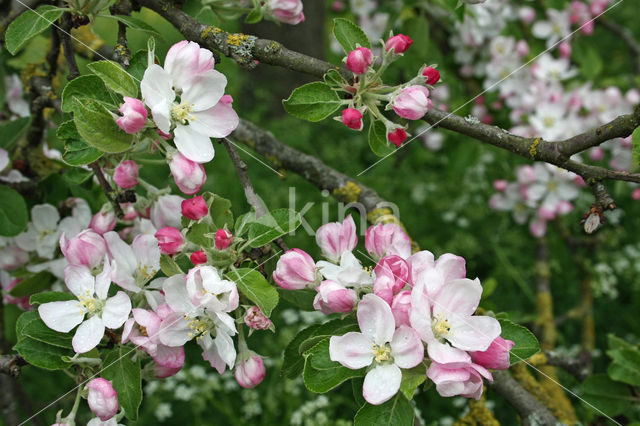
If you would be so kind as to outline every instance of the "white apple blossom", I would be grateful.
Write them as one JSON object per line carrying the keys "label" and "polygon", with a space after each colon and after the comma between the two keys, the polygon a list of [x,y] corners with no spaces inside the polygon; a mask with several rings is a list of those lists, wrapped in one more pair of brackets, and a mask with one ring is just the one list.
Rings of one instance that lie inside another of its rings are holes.
{"label": "white apple blossom", "polygon": [[334,281],[341,284],[346,287],[360,287],[373,285],[374,277],[362,267],[361,262],[355,257],[351,251],[344,251],[341,256],[339,265],[326,261],[317,261],[316,266],[325,279]]}
{"label": "white apple blossom", "polygon": [[129,291],[136,292],[140,292],[142,288],[160,269],[160,251],[157,240],[153,235],[141,234],[135,237],[131,245],[126,244],[115,231],[111,231],[104,234],[103,237],[107,244],[107,248],[113,259],[111,264],[112,272],[112,280],[121,287]]}

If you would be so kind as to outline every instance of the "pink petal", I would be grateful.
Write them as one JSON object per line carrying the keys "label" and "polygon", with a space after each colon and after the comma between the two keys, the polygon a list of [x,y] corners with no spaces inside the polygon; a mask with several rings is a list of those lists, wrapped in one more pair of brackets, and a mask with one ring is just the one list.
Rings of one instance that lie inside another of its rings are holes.
{"label": "pink petal", "polygon": [[412,368],[419,364],[424,358],[424,347],[417,332],[411,328],[405,325],[401,325],[395,332],[391,344],[391,353],[394,359],[395,364],[402,368]]}
{"label": "pink petal", "polygon": [[482,287],[478,279],[472,280],[464,278],[455,280],[445,285],[436,297],[432,299],[434,316],[441,314],[446,318],[450,320],[454,317],[462,317],[471,316],[477,308],[482,294]]}
{"label": "pink petal", "polygon": [[330,346],[329,351],[331,360],[338,362],[344,366],[351,369],[358,369],[363,368],[371,364],[373,360],[373,350],[371,340],[361,333],[355,332],[349,332],[342,336],[332,336],[330,340]]}
{"label": "pink petal", "polygon": [[366,294],[362,299],[357,308],[357,316],[360,329],[364,335],[377,344],[380,345],[391,341],[395,330],[395,320],[392,313],[391,308],[383,299],[373,294]]}

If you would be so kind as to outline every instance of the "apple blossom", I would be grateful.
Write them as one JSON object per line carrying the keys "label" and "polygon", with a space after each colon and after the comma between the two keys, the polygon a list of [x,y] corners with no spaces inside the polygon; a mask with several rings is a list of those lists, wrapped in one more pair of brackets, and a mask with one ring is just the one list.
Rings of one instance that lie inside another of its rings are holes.
{"label": "apple blossom", "polygon": [[8,107],[11,112],[21,117],[28,117],[30,113],[29,103],[24,99],[23,94],[24,94],[22,82],[17,74],[12,74],[4,77],[4,83],[6,92],[5,94]]}
{"label": "apple blossom", "polygon": [[316,232],[316,241],[321,250],[323,255],[333,262],[337,262],[345,251],[352,251],[357,244],[357,239],[355,223],[351,215],[348,215],[342,223],[336,222],[332,222],[321,226]]}
{"label": "apple blossom", "polygon": [[422,72],[422,75],[425,79],[425,83],[429,85],[435,85],[440,79],[440,73],[436,68],[430,67],[425,67]]}
{"label": "apple blossom", "polygon": [[507,370],[510,365],[510,357],[509,353],[511,349],[515,344],[512,340],[506,340],[502,337],[498,336],[485,351],[473,352],[469,353],[474,363],[478,364],[488,369]]}
{"label": "apple blossom", "polygon": [[174,152],[170,157],[169,163],[170,171],[178,188],[185,194],[190,195],[197,193],[207,180],[207,174],[202,164],[192,161],[179,152]]}
{"label": "apple blossom", "polygon": [[387,255],[397,255],[406,259],[411,255],[411,240],[403,229],[399,225],[392,223],[386,224],[379,223],[379,224],[370,226],[367,230],[365,236],[365,247],[374,259],[379,259]]}
{"label": "apple blossom", "polygon": [[127,160],[121,162],[116,168],[114,174],[114,180],[118,186],[125,189],[129,189],[134,187],[138,184],[139,168],[136,162],[132,160]]}
{"label": "apple blossom", "polygon": [[90,410],[103,421],[107,421],[108,420],[117,414],[119,406],[118,402],[117,393],[110,382],[103,378],[94,378],[87,385],[88,392],[87,399]]}
{"label": "apple blossom", "polygon": [[195,265],[202,264],[207,262],[207,258],[206,254],[203,250],[199,250],[199,251],[194,252],[190,255],[190,259],[193,264]]}
{"label": "apple blossom", "polygon": [[200,265],[189,270],[186,279],[186,290],[193,305],[217,312],[229,312],[238,308],[239,296],[235,283],[231,281],[225,280],[220,277],[218,269],[212,266]]}
{"label": "apple blossom", "polygon": [[344,313],[352,311],[357,302],[357,294],[353,289],[349,289],[342,285],[332,280],[324,280],[316,288],[317,293],[314,299],[313,304],[314,308],[321,311],[325,314],[338,313]]}
{"label": "apple blossom", "polygon": [[360,131],[363,128],[362,113],[358,110],[354,108],[347,108],[342,111],[342,123],[346,126],[352,129]]}
{"label": "apple blossom", "polygon": [[190,199],[183,200],[181,203],[181,209],[182,215],[188,219],[193,220],[199,220],[206,216],[209,212],[207,204],[203,196],[197,196]]}
{"label": "apple blossom", "polygon": [[453,254],[447,253],[443,254],[436,260],[431,252],[425,250],[416,253],[406,260],[411,269],[412,285],[423,285],[425,290],[430,297],[434,297],[447,285],[451,282],[458,279],[465,278],[466,274],[466,263],[464,258]]}
{"label": "apple blossom", "polygon": [[270,14],[277,20],[284,23],[295,25],[305,21],[305,17],[303,11],[303,5],[302,0],[268,0],[267,4],[267,8]]}
{"label": "apple blossom", "polygon": [[391,104],[394,111],[400,116],[412,120],[416,120],[422,118],[428,110],[433,108],[433,104],[429,97],[429,90],[423,86],[414,85],[405,88],[398,94],[396,95]]}
{"label": "apple blossom", "polygon": [[184,198],[176,195],[162,195],[158,199],[151,208],[150,214],[150,218],[154,226],[158,229],[162,228],[166,226],[171,226],[175,228],[181,228],[181,221],[182,217],[181,212],[181,204]]}
{"label": "apple blossom", "polygon": [[351,251],[345,251],[340,258],[340,263],[337,265],[331,262],[323,261],[319,261],[316,265],[319,271],[325,279],[334,281],[346,287],[363,287],[372,285],[374,280],[369,273],[362,266],[361,262],[355,257]]}
{"label": "apple blossom", "polygon": [[403,34],[399,34],[388,38],[385,44],[385,49],[387,52],[393,50],[393,54],[397,55],[405,53],[410,46],[413,42],[409,36]]}
{"label": "apple blossom", "polygon": [[292,290],[298,290],[317,283],[317,277],[316,266],[311,256],[302,250],[295,248],[284,253],[279,259],[276,265],[276,269],[273,273],[273,277],[276,284],[285,289]]}
{"label": "apple blossom", "polygon": [[[141,84],[142,97],[151,111],[153,120],[159,129],[165,133],[173,132],[175,146],[185,157],[194,162],[203,163],[210,161],[214,155],[214,149],[210,137],[221,138],[227,136],[237,127],[239,120],[237,115],[230,105],[219,101],[224,94],[227,81],[224,75],[213,69],[214,62],[212,53],[193,42],[182,41],[172,46],[165,59],[165,69],[153,63],[145,71]],[[178,93],[180,101],[176,101]]]}
{"label": "apple blossom", "polygon": [[13,278],[4,270],[0,269],[0,291],[2,292],[4,301],[9,304],[15,305],[25,310],[32,309],[29,300],[29,296],[21,297],[17,297],[11,296],[10,291],[18,284],[24,280],[20,278]]}
{"label": "apple blossom", "polygon": [[407,133],[401,128],[397,128],[387,133],[387,140],[391,143],[398,147],[400,147],[402,144],[407,138]]}
{"label": "apple blossom", "polygon": [[67,260],[71,265],[84,265],[91,269],[95,268],[102,264],[106,251],[106,244],[102,236],[88,229],[68,240],[63,232],[59,242],[61,251]]}
{"label": "apple blossom", "polygon": [[170,255],[174,255],[181,251],[185,244],[185,240],[182,234],[178,229],[171,227],[165,227],[158,230],[155,234],[155,238],[157,239],[161,254]]}
{"label": "apple blossom", "polygon": [[346,63],[347,67],[355,74],[360,75],[365,74],[368,68],[373,62],[373,54],[369,48],[363,47],[358,47],[348,53]]}
{"label": "apple blossom", "polygon": [[365,377],[363,387],[363,396],[366,401],[374,405],[382,404],[391,398],[398,392],[402,378],[401,368],[405,369],[412,368],[422,362],[424,355],[424,348],[416,331],[409,327],[402,325],[396,329],[395,322],[390,306],[383,300],[374,294],[366,294],[358,305],[357,314],[358,322],[361,332],[349,332],[344,335],[331,337],[329,351],[331,359],[350,369],[359,369],[373,365]]}
{"label": "apple blossom", "polygon": [[273,324],[270,319],[265,316],[258,306],[251,306],[246,312],[244,318],[244,323],[252,329],[257,330],[265,330],[271,328]]}
{"label": "apple blossom", "polygon": [[111,231],[104,234],[104,238],[107,244],[108,250],[112,257],[112,280],[121,287],[129,291],[138,293],[144,285],[160,270],[160,258],[161,254],[157,239],[152,235],[141,234],[135,237],[131,245],[126,244],[116,232]]}
{"label": "apple blossom", "polygon": [[433,381],[439,394],[444,397],[449,397],[459,395],[468,398],[480,399],[483,391],[483,377],[489,380],[493,380],[491,373],[483,367],[479,365],[471,363],[461,364],[441,364],[437,362],[432,362],[427,372],[427,377]]}
{"label": "apple blossom", "polygon": [[224,250],[228,248],[231,244],[233,240],[233,235],[228,231],[224,229],[219,229],[216,231],[214,244],[216,249],[220,250]]}
{"label": "apple blossom", "polygon": [[148,113],[142,102],[138,99],[125,96],[123,97],[124,103],[120,106],[119,111],[123,115],[115,121],[119,127],[127,133],[132,134],[136,133],[142,129],[146,123]]}
{"label": "apple blossom", "polygon": [[236,380],[240,386],[246,389],[254,388],[262,382],[266,376],[266,369],[260,356],[252,351],[247,351],[247,352],[239,354],[237,359],[234,373]]}
{"label": "apple blossom", "polygon": [[411,292],[406,290],[401,291],[394,296],[391,304],[392,312],[397,326],[404,325],[411,326],[410,322],[411,300]]}
{"label": "apple blossom", "polygon": [[108,297],[108,292],[111,281],[111,267],[105,258],[103,271],[95,278],[86,266],[78,266],[70,265],[65,268],[65,283],[68,289],[76,296],[78,300],[60,301],[45,303],[38,307],[38,313],[47,326],[56,331],[67,333],[79,325],[72,340],[73,349],[78,353],[85,353],[97,346],[104,334],[105,328],[116,329],[122,326],[127,319],[131,310],[131,302],[128,295],[122,291],[118,291],[113,297]]}
{"label": "apple blossom", "polygon": [[89,226],[93,231],[100,235],[102,235],[107,232],[114,230],[117,223],[117,219],[115,214],[112,210],[104,212],[99,212],[94,215],[91,220]]}

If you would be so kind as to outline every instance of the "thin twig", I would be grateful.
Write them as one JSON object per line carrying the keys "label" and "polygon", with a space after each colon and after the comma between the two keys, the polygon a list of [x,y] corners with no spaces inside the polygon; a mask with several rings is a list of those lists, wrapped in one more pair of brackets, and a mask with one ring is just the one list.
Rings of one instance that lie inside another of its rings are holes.
{"label": "thin twig", "polygon": [[[118,61],[124,68],[128,68],[131,53],[128,47],[128,43],[126,33],[127,26],[125,23],[118,21],[118,30],[117,43],[115,47],[116,56]],[[130,15],[132,10],[131,3],[126,0],[121,0],[109,8],[112,15]]]}
{"label": "thin twig", "polygon": [[114,192],[111,186],[105,177],[99,165],[95,162],[90,164],[90,166],[102,187],[105,194],[107,198],[111,203],[113,207],[117,217],[121,219],[124,217],[124,213],[122,209],[114,196]]}
{"label": "thin twig", "polygon": [[73,26],[72,17],[70,13],[66,12],[61,16],[61,38],[64,55],[68,66],[69,71],[68,80],[72,80],[79,76],[80,74],[71,40],[70,32]]}

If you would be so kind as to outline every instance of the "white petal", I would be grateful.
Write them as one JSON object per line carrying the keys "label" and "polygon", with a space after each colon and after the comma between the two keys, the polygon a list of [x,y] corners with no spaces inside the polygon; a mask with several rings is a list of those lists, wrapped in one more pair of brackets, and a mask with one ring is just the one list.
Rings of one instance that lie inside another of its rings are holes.
{"label": "white petal", "polygon": [[124,242],[116,232],[111,231],[104,234],[103,237],[106,241],[108,250],[112,257],[117,264],[117,267],[120,274],[132,276],[137,268],[136,256],[130,246]]}
{"label": "white petal", "polygon": [[197,112],[206,110],[215,106],[223,95],[227,83],[227,79],[223,74],[216,70],[210,70],[194,77],[190,86],[186,88],[182,94],[181,99],[184,102],[185,101],[192,105],[193,110]]}
{"label": "white petal", "polygon": [[56,331],[66,333],[82,322],[84,316],[84,312],[80,304],[77,300],[71,300],[69,301],[60,301],[47,303],[43,304],[38,307],[38,313],[45,324],[50,328]]}
{"label": "white petal", "polygon": [[363,395],[366,401],[374,405],[382,404],[392,398],[399,390],[402,378],[402,374],[400,368],[394,364],[387,364],[385,365],[379,365],[367,373],[364,380],[363,389]]}
{"label": "white petal", "polygon": [[174,313],[165,318],[161,325],[158,335],[161,342],[165,345],[173,347],[183,346],[187,342],[192,339],[191,330],[187,321],[182,314],[178,314]]}
{"label": "white petal", "polygon": [[118,291],[115,295],[107,300],[103,309],[102,318],[105,326],[110,329],[116,329],[123,325],[128,318],[131,311],[131,302],[129,296],[122,291]]}
{"label": "white petal", "polygon": [[428,345],[428,356],[434,361],[441,364],[446,364],[450,366],[450,368],[456,368],[463,367],[471,363],[471,357],[467,352],[453,347],[448,344],[433,340]]}
{"label": "white petal", "polygon": [[450,319],[453,317],[464,317],[471,316],[477,308],[481,298],[482,291],[482,287],[479,280],[471,280],[466,278],[454,280],[444,286],[437,296],[432,299],[433,309],[433,315],[442,314],[444,318]]}
{"label": "white petal", "polygon": [[193,314],[196,310],[196,308],[189,299],[186,288],[185,274],[177,274],[166,279],[163,285],[163,290],[165,294],[165,301],[174,312],[189,314]]}
{"label": "white petal", "polygon": [[137,259],[137,267],[143,269],[149,274],[155,274],[160,268],[160,259],[161,255],[157,239],[152,235],[138,235],[132,243],[131,247]]}
{"label": "white petal", "polygon": [[35,251],[37,247],[37,241],[39,238],[39,232],[35,228],[34,223],[29,223],[27,231],[20,234],[15,237],[15,241],[18,247],[26,251]]}
{"label": "white petal", "polygon": [[102,300],[106,299],[111,282],[111,266],[106,255],[105,255],[103,267],[103,271],[96,277],[95,282],[95,292],[97,297]]}
{"label": "white petal", "polygon": [[418,334],[412,328],[402,324],[395,332],[392,340],[390,344],[391,348],[391,353],[394,359],[394,361],[400,368],[412,368],[419,364],[424,358],[424,347]]}
{"label": "white petal", "polygon": [[94,316],[83,322],[78,328],[72,340],[72,345],[76,353],[85,353],[97,346],[104,335],[105,327],[102,319],[98,316]]}
{"label": "white petal", "polygon": [[64,280],[67,287],[73,294],[79,297],[91,297],[94,295],[95,283],[95,279],[88,267],[77,265],[69,265],[64,269],[65,280]]}
{"label": "white petal", "polygon": [[452,345],[466,351],[486,351],[494,339],[500,335],[501,329],[499,322],[494,318],[486,316],[469,316],[471,317],[455,318],[450,322],[451,326],[451,331],[447,338]]}
{"label": "white petal", "polygon": [[212,160],[215,152],[210,137],[198,132],[191,126],[178,125],[174,131],[174,142],[179,152],[190,160],[199,163],[205,163]]}
{"label": "white petal", "polygon": [[216,347],[219,355],[224,362],[230,367],[228,368],[233,368],[236,356],[236,351],[234,346],[233,341],[230,336],[223,332],[219,331],[214,341]]}
{"label": "white petal", "polygon": [[331,360],[338,362],[344,366],[351,369],[358,369],[363,368],[371,364],[374,358],[373,354],[372,341],[361,333],[353,332],[349,332],[342,336],[332,336],[330,340],[330,346],[329,351]]}
{"label": "white petal", "polygon": [[[175,99],[175,93],[172,88],[173,83],[171,77],[163,68],[156,64],[152,64],[145,71],[141,84],[141,88],[142,96],[146,104],[151,108],[154,120],[160,129],[165,132],[169,132],[169,126],[167,121],[169,114],[169,106]],[[160,123],[156,119],[156,114],[158,116]]]}
{"label": "white petal", "polygon": [[220,138],[228,136],[231,132],[235,130],[239,123],[239,117],[231,105],[219,102],[217,105],[204,111],[198,112],[194,114],[194,119],[190,120],[189,125],[196,131],[205,135],[216,138]]}
{"label": "white petal", "polygon": [[56,230],[58,222],[60,218],[59,214],[56,208],[49,204],[42,204],[40,205],[36,205],[32,208],[31,213],[32,217],[32,221],[35,227],[39,231],[49,231]]}

